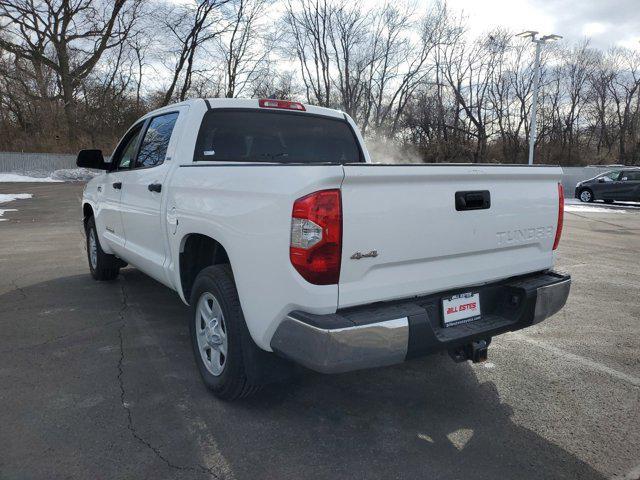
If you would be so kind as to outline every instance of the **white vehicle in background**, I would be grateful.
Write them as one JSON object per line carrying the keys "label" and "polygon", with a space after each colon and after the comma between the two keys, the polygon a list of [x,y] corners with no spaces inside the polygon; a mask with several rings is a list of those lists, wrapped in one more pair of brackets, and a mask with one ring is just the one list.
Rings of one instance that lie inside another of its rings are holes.
{"label": "white vehicle in background", "polygon": [[350,117],[338,111],[282,100],[196,99],[153,111],[135,123],[122,139],[107,164],[98,150],[83,150],[78,157],[78,166],[105,170],[86,185],[82,202],[91,274],[98,280],[114,280],[126,261],[173,290],[190,306],[190,329],[196,363],[205,383],[221,398],[232,399],[251,393],[264,383],[287,377],[297,364],[326,374],[393,364],[445,349],[458,361],[483,361],[492,337],[538,323],[558,311],[568,298],[571,277],[553,272],[554,254],[562,231],[563,201],[559,168],[543,166],[455,165],[372,165],[360,133]]}

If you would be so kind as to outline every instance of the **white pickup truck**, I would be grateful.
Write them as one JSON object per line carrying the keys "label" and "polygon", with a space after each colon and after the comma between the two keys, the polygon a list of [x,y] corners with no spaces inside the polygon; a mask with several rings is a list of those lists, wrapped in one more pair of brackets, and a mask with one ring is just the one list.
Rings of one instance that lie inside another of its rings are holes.
{"label": "white pickup truck", "polygon": [[82,202],[90,272],[96,280],[114,280],[122,267],[129,263],[176,292],[190,308],[189,324],[196,363],[206,385],[220,398],[232,399],[249,394],[263,384],[286,377],[300,365],[326,374],[389,365],[438,351],[448,351],[456,361],[483,361],[492,337],[536,324],[563,308],[570,289],[570,277],[551,271],[563,224],[563,197],[559,168],[467,164],[373,165],[354,120],[339,111],[283,100],[197,99],[165,107],[145,115],[128,130],[107,163],[99,150],[81,150],[77,165],[105,170],[86,185]]}

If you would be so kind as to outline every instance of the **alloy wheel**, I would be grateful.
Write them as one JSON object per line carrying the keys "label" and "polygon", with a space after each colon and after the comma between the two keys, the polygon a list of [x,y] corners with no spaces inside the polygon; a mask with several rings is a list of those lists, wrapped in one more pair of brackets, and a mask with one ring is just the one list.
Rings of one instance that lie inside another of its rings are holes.
{"label": "alloy wheel", "polygon": [[228,344],[226,327],[221,306],[212,293],[204,292],[201,296],[197,305],[195,317],[198,348],[202,361],[209,372],[215,376],[221,375],[226,365]]}

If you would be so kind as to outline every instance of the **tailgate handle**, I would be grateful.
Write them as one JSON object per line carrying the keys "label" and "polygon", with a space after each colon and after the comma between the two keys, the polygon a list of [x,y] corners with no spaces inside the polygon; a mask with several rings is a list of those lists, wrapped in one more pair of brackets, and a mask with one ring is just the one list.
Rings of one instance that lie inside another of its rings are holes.
{"label": "tailgate handle", "polygon": [[482,191],[461,191],[455,193],[455,205],[457,211],[487,209],[489,209],[491,204],[490,193],[487,189]]}

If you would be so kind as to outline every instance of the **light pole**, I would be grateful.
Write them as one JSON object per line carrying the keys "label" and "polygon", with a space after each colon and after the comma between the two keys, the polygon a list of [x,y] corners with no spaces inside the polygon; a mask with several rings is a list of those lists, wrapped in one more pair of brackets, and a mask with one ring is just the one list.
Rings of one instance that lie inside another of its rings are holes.
{"label": "light pole", "polygon": [[555,34],[547,35],[536,39],[538,32],[534,31],[526,31],[516,35],[525,38],[531,38],[531,41],[536,44],[534,71],[534,75],[533,96],[531,110],[531,116],[529,142],[529,149],[528,164],[532,166],[534,157],[534,150],[536,137],[537,119],[537,106],[540,71],[540,62],[541,48],[543,44],[561,39],[563,37]]}

